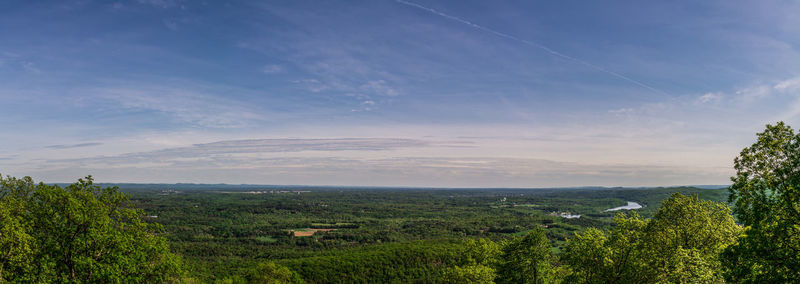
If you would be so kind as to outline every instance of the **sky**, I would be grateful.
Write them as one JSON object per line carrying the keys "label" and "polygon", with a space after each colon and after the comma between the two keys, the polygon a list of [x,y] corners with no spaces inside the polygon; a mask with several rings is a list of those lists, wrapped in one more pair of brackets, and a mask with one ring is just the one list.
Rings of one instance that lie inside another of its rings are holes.
{"label": "sky", "polygon": [[11,1],[0,4],[0,173],[48,182],[70,182],[91,174],[100,182],[472,187],[668,186],[729,183],[734,158],[767,125],[782,121],[800,128],[800,16],[799,1],[444,1],[422,0],[326,1],[190,1],[170,0],[108,1]]}

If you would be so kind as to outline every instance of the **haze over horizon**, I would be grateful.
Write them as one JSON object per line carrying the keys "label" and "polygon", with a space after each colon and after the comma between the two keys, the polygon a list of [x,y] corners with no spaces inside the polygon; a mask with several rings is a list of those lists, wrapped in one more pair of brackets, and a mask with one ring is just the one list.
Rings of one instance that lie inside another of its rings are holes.
{"label": "haze over horizon", "polygon": [[90,173],[100,182],[274,184],[455,187],[664,186],[698,184],[729,184],[734,157],[769,123],[780,121],[800,127],[800,1],[679,1],[650,3],[631,1],[576,2],[530,1],[282,1],[278,2],[141,0],[137,1],[11,1],[0,3],[0,101],[0,173],[48,182],[71,182]]}

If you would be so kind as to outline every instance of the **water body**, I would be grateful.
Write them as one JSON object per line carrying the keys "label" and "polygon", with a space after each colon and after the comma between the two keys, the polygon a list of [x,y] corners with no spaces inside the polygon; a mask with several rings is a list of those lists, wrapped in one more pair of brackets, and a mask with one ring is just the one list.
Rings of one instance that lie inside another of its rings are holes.
{"label": "water body", "polygon": [[611,211],[626,210],[630,210],[639,209],[643,207],[639,204],[635,202],[631,202],[629,201],[628,200],[627,205],[613,208],[605,210],[606,212]]}
{"label": "water body", "polygon": [[568,219],[574,219],[582,217],[580,216],[582,215],[574,214],[576,215],[570,214],[565,214],[563,213],[558,216]]}

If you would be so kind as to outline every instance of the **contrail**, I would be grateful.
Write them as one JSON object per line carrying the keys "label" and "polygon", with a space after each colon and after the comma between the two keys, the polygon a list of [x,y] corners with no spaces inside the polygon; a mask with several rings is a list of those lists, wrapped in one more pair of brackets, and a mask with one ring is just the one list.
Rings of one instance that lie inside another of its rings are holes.
{"label": "contrail", "polygon": [[577,58],[559,52],[539,43],[523,39],[476,24],[464,19],[444,13],[434,9],[416,3],[403,0],[395,0],[396,2],[413,7],[424,10],[431,13],[469,26],[492,34],[544,50],[552,55],[578,63],[596,70],[613,76],[637,85],[659,94],[669,96],[666,92],[659,90],[644,83],[618,73],[614,72]]}

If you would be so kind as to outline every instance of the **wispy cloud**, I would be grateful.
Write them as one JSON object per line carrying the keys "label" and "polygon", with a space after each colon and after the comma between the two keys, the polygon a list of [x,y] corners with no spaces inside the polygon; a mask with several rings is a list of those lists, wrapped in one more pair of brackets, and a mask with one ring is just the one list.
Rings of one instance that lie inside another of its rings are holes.
{"label": "wispy cloud", "polygon": [[37,65],[33,62],[27,61],[21,63],[22,68],[26,71],[32,73],[38,74],[42,73],[42,70],[36,66]]}
{"label": "wispy cloud", "polygon": [[312,92],[317,93],[331,89],[331,86],[327,85],[320,81],[316,79],[300,79],[302,80],[297,80],[291,81],[296,84],[297,84],[302,88]]}
{"label": "wispy cloud", "polygon": [[53,145],[47,146],[44,148],[55,149],[65,149],[78,148],[96,146],[102,145],[105,143],[95,142],[90,142],[88,143],[71,144],[65,145],[62,144],[58,145]]}
{"label": "wispy cloud", "polygon": [[720,93],[707,93],[702,95],[697,98],[697,102],[701,104],[711,103],[715,103],[720,101],[723,97],[724,96]]}
{"label": "wispy cloud", "polygon": [[552,55],[558,57],[575,62],[590,68],[607,74],[617,78],[639,86],[651,91],[658,95],[669,96],[666,92],[655,88],[638,80],[636,80],[630,77],[607,69],[586,61],[563,53],[555,50],[549,47],[534,41],[524,39],[477,24],[459,17],[453,16],[425,6],[412,2],[401,0],[394,0],[398,3],[421,9],[439,16],[461,23],[474,28],[480,30],[533,47],[543,50]]}
{"label": "wispy cloud", "polygon": [[218,156],[207,158],[198,158],[178,160],[166,163],[155,161],[146,164],[105,167],[95,164],[86,164],[75,169],[96,170],[108,179],[116,179],[120,172],[126,172],[128,176],[149,175],[151,182],[179,182],[183,181],[200,182],[217,182],[240,183],[235,177],[249,176],[252,183],[279,184],[414,186],[471,187],[498,187],[502,179],[502,186],[513,187],[578,186],[590,185],[627,186],[679,185],[715,181],[724,183],[730,173],[728,169],[689,167],[676,167],[629,164],[579,164],[537,159],[491,158],[462,157],[456,158],[420,157],[385,158],[379,159],[344,157],[261,157]]}
{"label": "wispy cloud", "polygon": [[773,89],[768,85],[759,84],[759,85],[752,86],[740,89],[735,91],[735,94],[738,99],[746,103],[749,103],[755,100],[766,97],[772,93]]}
{"label": "wispy cloud", "polygon": [[[643,133],[672,137],[677,140],[670,140],[672,145],[686,145],[694,144],[698,147],[706,147],[711,143],[720,145],[725,144],[729,149],[729,160],[736,155],[737,148],[744,147],[752,138],[752,134],[762,129],[764,125],[782,121],[792,124],[800,122],[800,98],[789,90],[800,89],[800,80],[793,77],[787,79],[771,80],[767,82],[758,82],[729,90],[710,92],[694,95],[687,95],[663,101],[633,104],[620,108],[608,110],[608,118],[599,120],[602,124],[619,133],[632,133],[631,139],[644,139]],[[720,137],[726,137],[727,142],[722,143]]]}
{"label": "wispy cloud", "polygon": [[800,76],[797,77],[781,81],[774,85],[774,89],[781,91],[797,91],[800,87]]}
{"label": "wispy cloud", "polygon": [[266,74],[273,74],[280,73],[284,72],[284,68],[282,66],[278,65],[270,64],[271,65],[266,65],[262,67],[261,71]]}
{"label": "wispy cloud", "polygon": [[138,0],[138,3],[142,4],[149,5],[160,8],[169,8],[174,7],[178,5],[183,1],[179,0]]}
{"label": "wispy cloud", "polygon": [[[474,156],[485,150],[472,143],[471,139],[441,140],[386,138],[337,138],[333,139],[260,139],[223,141],[135,153],[80,158],[44,160],[34,171],[38,173],[91,174],[110,180],[124,180],[123,176],[135,179],[148,177],[150,182],[242,182],[236,178],[244,178],[251,183],[288,184],[434,186],[494,187],[501,186],[529,187],[597,185],[615,186],[668,185],[716,182],[724,183],[730,174],[730,168],[695,165],[676,165],[645,163],[568,162],[548,159]],[[523,139],[513,138],[524,144],[531,143]],[[497,138],[496,141],[508,141],[512,138]],[[533,141],[547,144],[555,141]],[[419,156],[423,153],[431,153],[431,156]]]}
{"label": "wispy cloud", "polygon": [[102,100],[113,102],[124,109],[135,110],[146,110],[155,111],[170,116],[179,121],[203,127],[216,128],[235,128],[244,127],[264,119],[264,114],[258,112],[252,107],[241,101],[227,99],[218,95],[207,94],[202,91],[193,91],[186,88],[180,88],[165,86],[139,86],[137,87],[116,87],[98,88],[89,90]]}
{"label": "wispy cloud", "polygon": [[373,80],[361,85],[359,89],[368,93],[375,94],[381,96],[395,96],[399,95],[399,92],[393,88],[387,85],[386,81],[382,80]]}
{"label": "wispy cloud", "polygon": [[54,163],[102,164],[112,166],[158,163],[170,163],[187,159],[193,159],[228,158],[232,155],[270,153],[328,152],[349,151],[383,151],[403,148],[432,146],[431,142],[412,139],[376,138],[337,138],[335,139],[261,139],[224,141],[195,145],[187,147],[170,148],[161,150],[124,154],[120,155],[71,159],[53,160]]}
{"label": "wispy cloud", "polygon": [[765,99],[779,95],[793,95],[793,92],[800,90],[800,76],[786,79],[776,80],[770,83],[766,82],[758,82],[734,91],[734,95],[738,101],[746,103],[751,103],[755,101]]}
{"label": "wispy cloud", "polygon": [[173,31],[177,31],[178,29],[178,23],[173,20],[169,19],[166,19],[162,20],[163,24],[169,29]]}
{"label": "wispy cloud", "polygon": [[[379,48],[367,47],[357,40],[359,35],[329,32],[325,29],[319,29],[305,34],[276,32],[268,39],[264,37],[246,38],[238,41],[236,47],[260,53],[270,58],[278,52],[282,55],[280,59],[288,63],[280,65],[266,65],[261,72],[268,74],[280,73],[290,75],[295,72],[303,74],[301,78],[289,81],[307,92],[323,94],[329,97],[336,103],[341,103],[342,109],[355,107],[364,102],[364,98],[373,102],[375,106],[387,103],[388,100],[374,99],[378,97],[394,97],[403,94],[403,86],[398,73],[385,65],[393,60],[392,48],[384,47]],[[262,4],[257,6],[282,20],[300,25],[314,24],[322,16],[313,11],[303,10],[295,10],[271,4]],[[274,39],[281,41],[281,45],[275,46]]]}

